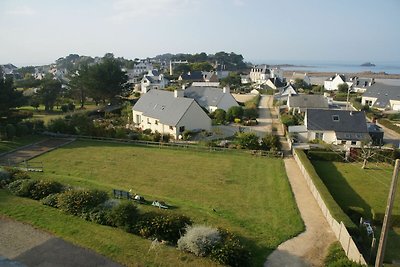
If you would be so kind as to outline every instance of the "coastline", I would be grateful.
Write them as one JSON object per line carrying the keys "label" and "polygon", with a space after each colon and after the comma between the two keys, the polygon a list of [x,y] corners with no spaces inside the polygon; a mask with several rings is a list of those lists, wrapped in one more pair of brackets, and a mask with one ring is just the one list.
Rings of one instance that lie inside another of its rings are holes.
{"label": "coastline", "polygon": [[[344,72],[343,74],[353,76],[356,76],[362,78],[366,78],[385,79],[400,79],[400,74],[388,74],[384,72],[379,72],[365,71],[363,72]],[[290,78],[293,74],[294,72],[299,73],[307,73],[308,76],[313,77],[328,77],[333,76],[339,73],[341,74],[343,73],[337,72],[316,72],[318,71],[307,72],[296,70],[284,70],[284,77],[288,77]]]}

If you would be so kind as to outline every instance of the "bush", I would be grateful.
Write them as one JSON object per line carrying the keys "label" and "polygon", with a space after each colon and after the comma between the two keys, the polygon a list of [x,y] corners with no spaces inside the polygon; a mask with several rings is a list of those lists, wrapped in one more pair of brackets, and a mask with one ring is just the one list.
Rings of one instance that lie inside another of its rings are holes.
{"label": "bush", "polygon": [[236,267],[250,266],[250,258],[251,254],[241,243],[237,236],[227,231],[219,230],[221,237],[221,242],[214,247],[211,253],[211,258],[222,264]]}
{"label": "bush", "polygon": [[58,207],[63,211],[70,214],[74,215],[78,215],[84,212],[88,212],[93,209],[100,204],[104,202],[108,199],[107,193],[103,191],[95,190],[71,190],[63,193],[59,195],[58,200]]}
{"label": "bush", "polygon": [[30,195],[29,197],[36,200],[42,199],[52,194],[60,193],[63,189],[63,185],[61,183],[54,181],[49,181],[39,180],[35,185],[30,191]]}
{"label": "bush", "polygon": [[58,202],[58,198],[59,194],[55,193],[56,194],[51,194],[43,198],[41,201],[42,204],[45,205],[52,207],[57,208]]}
{"label": "bush", "polygon": [[6,138],[9,140],[13,139],[16,135],[16,130],[15,126],[11,124],[7,124],[5,128]]}
{"label": "bush", "polygon": [[230,122],[232,122],[235,118],[242,119],[243,113],[244,112],[242,107],[240,106],[231,106],[226,113],[226,120]]}
{"label": "bush", "polygon": [[138,214],[137,207],[131,202],[124,202],[116,206],[111,209],[108,215],[109,221],[111,225],[116,226],[123,229],[128,232],[131,232],[135,223],[136,223],[138,218]]}
{"label": "bush", "polygon": [[193,136],[193,132],[189,130],[185,130],[182,134],[183,141],[184,140],[188,140]]}
{"label": "bush", "polygon": [[314,151],[310,150],[307,154],[309,159],[313,160],[330,161],[343,162],[343,161],[345,157],[345,153],[343,152],[322,151]]}
{"label": "bush", "polygon": [[282,124],[283,124],[287,127],[294,125],[297,125],[298,124],[298,120],[297,117],[296,117],[292,115],[286,114],[282,114],[281,116],[281,120]]}
{"label": "bush", "polygon": [[31,191],[33,191],[38,182],[39,181],[27,179],[29,180],[16,180],[8,184],[8,188],[12,194],[22,197],[31,197]]}
{"label": "bush", "polygon": [[3,169],[0,169],[0,188],[2,188],[6,186],[10,181],[11,176],[9,172]]}
{"label": "bush", "polygon": [[243,148],[255,150],[260,148],[259,138],[256,134],[252,133],[239,133],[237,136],[237,138],[239,145]]}
{"label": "bush", "polygon": [[28,127],[25,123],[18,123],[16,126],[16,136],[20,137],[23,136],[28,135],[30,131]]}
{"label": "bush", "polygon": [[138,223],[135,230],[138,234],[144,237],[149,238],[149,237],[170,242],[173,244],[176,244],[178,240],[185,232],[186,227],[192,224],[192,221],[188,217],[180,215],[165,215],[150,213],[144,216]]}
{"label": "bush", "polygon": [[177,243],[180,250],[185,251],[191,252],[197,256],[206,256],[210,254],[213,247],[217,245],[220,241],[221,237],[218,229],[205,226],[201,225],[195,226],[188,226],[186,229],[186,234],[179,239]]}
{"label": "bush", "polygon": [[264,138],[262,138],[261,147],[261,149],[268,151],[272,151],[270,150],[276,151],[280,151],[282,146],[279,136],[271,134],[266,134]]}

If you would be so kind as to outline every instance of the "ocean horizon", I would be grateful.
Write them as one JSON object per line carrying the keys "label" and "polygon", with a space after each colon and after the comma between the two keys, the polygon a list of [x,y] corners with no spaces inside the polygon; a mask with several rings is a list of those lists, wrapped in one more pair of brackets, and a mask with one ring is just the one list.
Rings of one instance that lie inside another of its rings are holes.
{"label": "ocean horizon", "polygon": [[282,66],[281,68],[284,70],[290,70],[304,72],[325,72],[348,73],[356,73],[368,71],[375,72],[375,73],[384,72],[388,74],[400,74],[400,62],[378,61],[376,62],[370,61],[377,66],[367,67],[360,65],[368,61],[362,62],[351,62],[329,61],[311,61],[289,60],[254,60],[253,63],[256,64],[279,65],[284,65],[286,64],[291,66]]}

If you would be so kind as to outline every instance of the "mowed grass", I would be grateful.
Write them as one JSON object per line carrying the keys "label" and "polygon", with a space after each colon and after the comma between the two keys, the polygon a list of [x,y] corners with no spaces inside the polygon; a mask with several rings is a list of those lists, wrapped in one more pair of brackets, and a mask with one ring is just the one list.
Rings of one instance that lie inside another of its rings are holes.
{"label": "mowed grass", "polygon": [[0,153],[2,153],[7,152],[26,145],[33,143],[38,142],[45,139],[45,137],[36,135],[28,135],[30,136],[18,137],[14,138],[14,139],[9,141],[5,140],[1,140],[0,143]]}
{"label": "mowed grass", "polygon": [[[318,174],[328,188],[335,200],[344,211],[348,212],[349,208],[356,207],[362,209],[364,218],[368,219],[372,219],[372,215],[373,211],[384,214],[386,209],[388,194],[392,178],[393,166],[381,163],[369,163],[366,169],[361,169],[362,163],[347,163],[320,161],[312,161],[313,164]],[[389,236],[385,260],[400,259],[400,227],[393,227],[389,233]],[[400,215],[400,183],[398,183],[397,192],[393,209],[393,214]],[[379,239],[380,230],[378,226],[376,237]]]}
{"label": "mowed grass", "polygon": [[[281,159],[253,157],[243,154],[214,153],[141,147],[112,143],[78,141],[34,159],[44,162],[44,173],[34,174],[35,178],[57,180],[63,183],[84,188],[96,188],[106,190],[111,193],[112,188],[128,190],[141,195],[147,199],[165,201],[176,208],[164,212],[184,214],[192,218],[194,222],[228,229],[243,237],[245,242],[252,252],[254,266],[261,266],[267,257],[279,244],[305,230],[293,197]],[[56,233],[79,244],[83,241],[79,235],[70,236],[64,233]],[[140,210],[154,210],[154,207],[141,205]],[[47,223],[39,226],[46,228]],[[108,252],[101,252],[108,257]],[[51,219],[46,219],[50,224]],[[143,259],[148,257],[142,255]]]}
{"label": "mowed grass", "polygon": [[116,261],[126,266],[191,266],[195,267],[200,266],[215,266],[218,265],[207,259],[196,257],[192,255],[180,252],[174,248],[162,245],[156,247],[152,246],[152,241],[127,233],[119,229],[104,226],[89,222],[74,216],[65,214],[56,209],[43,205],[39,202],[25,198],[16,197],[4,190],[0,190],[0,212],[12,218],[28,223],[52,233],[66,240],[79,246],[88,248],[106,256],[112,260]]}

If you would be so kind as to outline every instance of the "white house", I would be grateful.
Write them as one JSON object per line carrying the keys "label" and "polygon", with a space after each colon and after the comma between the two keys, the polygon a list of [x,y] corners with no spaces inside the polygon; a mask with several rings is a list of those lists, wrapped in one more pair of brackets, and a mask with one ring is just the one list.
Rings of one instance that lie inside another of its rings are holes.
{"label": "white house", "polygon": [[280,88],[279,87],[279,92],[274,95],[274,96],[277,100],[284,101],[286,100],[287,101],[289,96],[293,96],[298,95],[298,94],[293,85],[289,83],[287,86]]}
{"label": "white house", "polygon": [[362,96],[361,105],[367,105],[373,108],[380,110],[391,110],[400,111],[400,86],[390,85],[385,84],[381,83],[375,83],[367,88],[366,91]]}
{"label": "white house", "polygon": [[131,72],[134,76],[140,76],[140,75],[148,72],[152,70],[153,70],[153,66],[151,62],[144,60],[142,60],[138,63],[134,64],[134,66]]}
{"label": "white house", "polygon": [[141,129],[150,129],[153,131],[157,131],[162,134],[170,134],[176,139],[186,130],[202,130],[211,131],[211,119],[197,103],[194,99],[187,98],[183,97],[183,91],[180,90],[172,92],[154,89],[141,96],[132,109],[133,115],[133,121],[136,126]]}
{"label": "white house", "polygon": [[267,65],[263,64],[265,65],[258,65],[252,68],[249,75],[251,81],[257,83],[261,84],[265,83],[268,79],[273,78],[278,78],[282,80],[283,80],[283,70],[277,67],[273,68],[271,68]]}
{"label": "white house", "polygon": [[291,77],[289,82],[291,83],[295,83],[296,79],[300,79],[303,80],[304,83],[308,86],[312,85],[311,84],[311,80],[309,76],[305,72],[304,74],[300,73],[293,72],[293,73],[292,77]]}
{"label": "white house", "polygon": [[355,77],[347,78],[342,74],[336,74],[336,75],[331,77],[324,81],[324,88],[329,91],[338,90],[338,87],[340,84],[347,83],[348,87],[351,88],[353,84]]}
{"label": "white house", "polygon": [[143,78],[141,82],[141,93],[146,93],[150,90],[155,89],[163,89],[169,84],[169,80],[165,78],[163,74],[159,74],[157,70],[150,70]]}
{"label": "white house", "polygon": [[231,94],[229,88],[225,87],[223,89],[215,87],[198,87],[192,86],[184,89],[184,95],[185,97],[194,99],[198,104],[206,109],[211,113],[217,109],[222,109],[226,111],[233,106],[239,106],[235,99]]}
{"label": "white house", "polygon": [[289,126],[289,132],[293,139],[301,143],[308,142],[317,139],[329,144],[352,146],[360,146],[363,141],[370,141],[370,136],[368,132],[366,119],[364,111],[331,110],[313,109],[308,109],[305,114],[304,125]]}

